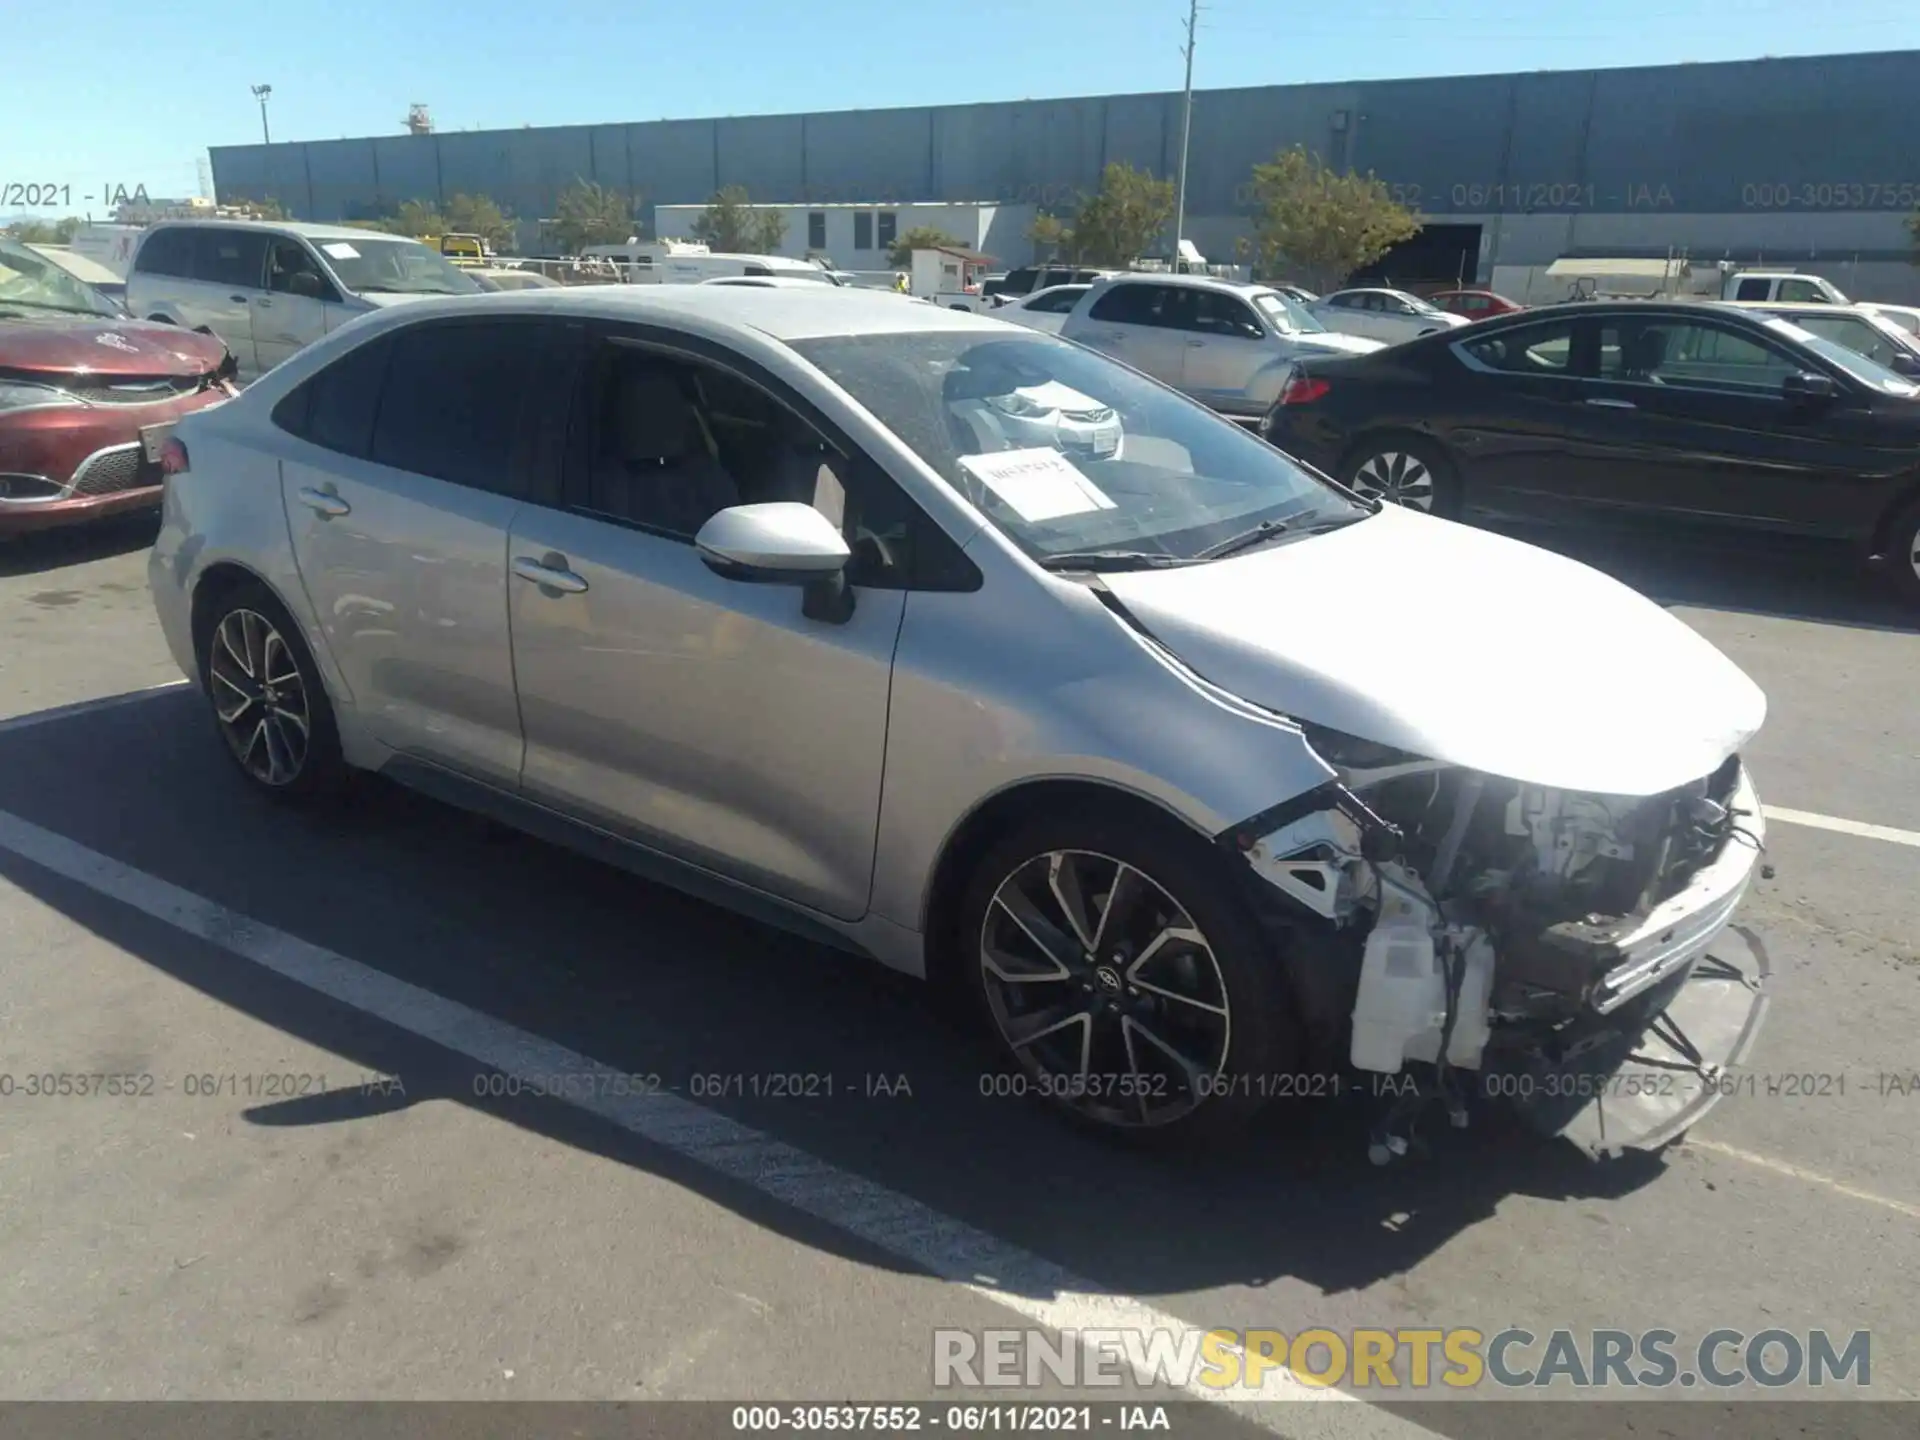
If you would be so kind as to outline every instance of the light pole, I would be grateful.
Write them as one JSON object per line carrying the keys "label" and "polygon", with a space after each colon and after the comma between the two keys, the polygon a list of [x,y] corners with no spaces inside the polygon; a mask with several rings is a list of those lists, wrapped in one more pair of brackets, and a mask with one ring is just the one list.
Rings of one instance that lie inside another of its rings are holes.
{"label": "light pole", "polygon": [[259,103],[261,114],[263,137],[263,143],[271,144],[268,124],[267,103],[272,91],[271,85],[261,84],[251,86],[252,93]]}
{"label": "light pole", "polygon": [[1188,156],[1192,105],[1192,78],[1194,47],[1199,7],[1198,0],[1190,0],[1190,10],[1186,28],[1187,37],[1183,52],[1185,59],[1185,73],[1181,135],[1177,178],[1175,224],[1172,269],[1175,274],[1180,272],[1182,256]]}

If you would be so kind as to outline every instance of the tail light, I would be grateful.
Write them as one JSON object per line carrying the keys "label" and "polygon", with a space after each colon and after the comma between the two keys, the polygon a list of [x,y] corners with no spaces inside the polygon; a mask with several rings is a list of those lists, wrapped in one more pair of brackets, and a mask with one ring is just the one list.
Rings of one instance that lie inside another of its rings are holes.
{"label": "tail light", "polygon": [[159,464],[163,473],[170,476],[187,473],[189,469],[189,459],[188,452],[183,442],[176,437],[170,436],[162,443],[159,456]]}
{"label": "tail light", "polygon": [[1309,404],[1323,397],[1331,388],[1329,382],[1317,377],[1296,373],[1289,378],[1279,395],[1278,403],[1282,405],[1294,405]]}

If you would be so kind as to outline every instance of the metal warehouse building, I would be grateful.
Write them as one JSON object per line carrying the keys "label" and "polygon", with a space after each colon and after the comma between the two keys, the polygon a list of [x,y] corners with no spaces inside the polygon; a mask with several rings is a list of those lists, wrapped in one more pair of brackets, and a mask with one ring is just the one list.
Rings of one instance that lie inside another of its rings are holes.
{"label": "metal warehouse building", "polygon": [[[1914,96],[1920,95],[1920,51],[1727,63],[1253,88],[1196,92],[1189,173],[1189,231],[1209,255],[1227,259],[1244,222],[1248,172],[1280,148],[1302,142],[1339,166],[1373,171],[1429,218],[1424,255],[1405,262],[1486,279],[1495,265],[1542,265],[1565,255],[1662,256],[1679,247],[1696,260],[1758,260],[1817,269],[1855,293],[1892,300],[1920,293],[1904,222],[1920,200],[1920,150],[1912,144]],[[403,200],[483,192],[525,218],[552,215],[556,194],[578,176],[637,195],[636,219],[650,224],[654,205],[700,203],[720,186],[743,185],[757,202],[864,204],[997,201],[1064,208],[1114,160],[1173,174],[1180,131],[1180,94],[1167,93],[939,107],[440,133],[214,148],[210,154],[220,200],[276,198],[301,219],[354,220],[388,213]]]}

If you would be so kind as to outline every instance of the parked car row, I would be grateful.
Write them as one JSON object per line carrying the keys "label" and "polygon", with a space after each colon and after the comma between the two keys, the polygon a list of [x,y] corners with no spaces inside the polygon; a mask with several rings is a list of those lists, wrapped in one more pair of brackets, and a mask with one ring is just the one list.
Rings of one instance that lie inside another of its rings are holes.
{"label": "parked car row", "polygon": [[[1269,440],[1364,495],[1442,515],[1585,523],[1618,518],[1652,519],[1664,525],[1708,523],[1843,541],[1882,565],[1905,597],[1920,604],[1920,384],[1860,351],[1867,341],[1846,332],[1861,319],[1849,309],[1707,302],[1581,302],[1520,312],[1359,357],[1303,356],[1292,363],[1261,428]],[[1892,346],[1898,327],[1874,328],[1872,344]]]}
{"label": "parked car row", "polygon": [[1280,294],[1186,275],[1096,280],[1069,313],[1129,363],[990,317],[821,286],[606,287],[422,300],[345,323],[218,409],[185,417],[161,443],[169,483],[148,577],[165,638],[245,782],[285,800],[324,797],[354,768],[380,773],[929,980],[976,1016],[1026,1090],[1109,1132],[1225,1136],[1293,1077],[1353,1071],[1398,1077],[1374,1133],[1380,1156],[1404,1148],[1423,1104],[1546,1091],[1582,1098],[1529,1118],[1602,1149],[1666,1144],[1725,1091],[1703,1082],[1612,1104],[1634,1037],[1684,1033],[1702,1077],[1733,1061],[1762,1021],[1764,987],[1714,951],[1756,867],[1765,821],[1739,757],[1766,712],[1759,688],[1688,626],[1618,582],[1550,552],[1357,495],[1131,366],[1166,362],[1196,394],[1263,394],[1271,367],[1390,364],[1478,329],[1395,346],[1330,334]]}

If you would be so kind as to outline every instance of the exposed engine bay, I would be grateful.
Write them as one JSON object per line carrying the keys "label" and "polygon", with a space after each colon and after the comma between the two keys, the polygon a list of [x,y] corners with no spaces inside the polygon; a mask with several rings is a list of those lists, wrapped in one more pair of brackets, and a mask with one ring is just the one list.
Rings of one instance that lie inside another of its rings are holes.
{"label": "exposed engine bay", "polygon": [[[1460,1072],[1510,1067],[1532,1074],[1564,1066],[1624,1028],[1644,1030],[1655,1007],[1679,986],[1729,920],[1758,858],[1763,830],[1737,755],[1692,783],[1655,796],[1609,796],[1548,789],[1471,771],[1308,726],[1306,739],[1336,770],[1339,781],[1237,828],[1228,838],[1291,911],[1308,911],[1324,925],[1289,928],[1307,944],[1308,1021],[1324,1035],[1345,1028],[1345,1064],[1380,1077],[1420,1071],[1404,1090],[1418,1104],[1441,1101],[1455,1125],[1467,1124]],[[1372,1145],[1377,1164],[1406,1149],[1391,1114]]]}

